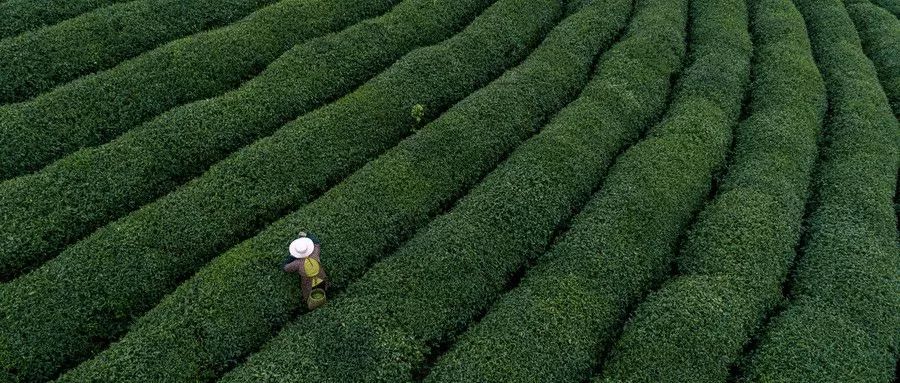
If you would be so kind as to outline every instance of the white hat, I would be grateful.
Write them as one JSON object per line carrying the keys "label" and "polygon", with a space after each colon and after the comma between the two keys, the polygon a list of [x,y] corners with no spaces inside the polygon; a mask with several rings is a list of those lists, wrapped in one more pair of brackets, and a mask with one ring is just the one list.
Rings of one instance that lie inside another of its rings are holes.
{"label": "white hat", "polygon": [[305,258],[311,255],[314,251],[314,242],[310,238],[305,237],[294,240],[290,243],[289,248],[290,255],[295,258]]}

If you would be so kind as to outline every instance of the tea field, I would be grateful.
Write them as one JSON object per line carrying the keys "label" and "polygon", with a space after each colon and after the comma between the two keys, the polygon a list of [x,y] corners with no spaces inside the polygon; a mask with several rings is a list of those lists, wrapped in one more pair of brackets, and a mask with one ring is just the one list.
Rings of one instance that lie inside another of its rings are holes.
{"label": "tea field", "polygon": [[[900,354],[900,244],[898,190],[900,151],[900,0],[0,0],[0,382],[730,382],[898,382]],[[302,231],[316,234],[328,280],[327,303],[311,311],[302,299],[300,277],[282,270],[289,245]]]}

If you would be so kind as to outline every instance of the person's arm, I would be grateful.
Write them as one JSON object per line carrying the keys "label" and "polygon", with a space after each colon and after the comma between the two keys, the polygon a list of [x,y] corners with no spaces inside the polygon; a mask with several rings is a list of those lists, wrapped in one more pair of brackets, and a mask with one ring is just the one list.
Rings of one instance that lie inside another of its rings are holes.
{"label": "person's arm", "polygon": [[301,260],[297,259],[296,259],[286,263],[283,267],[284,271],[290,273],[299,273],[301,268],[302,262]]}

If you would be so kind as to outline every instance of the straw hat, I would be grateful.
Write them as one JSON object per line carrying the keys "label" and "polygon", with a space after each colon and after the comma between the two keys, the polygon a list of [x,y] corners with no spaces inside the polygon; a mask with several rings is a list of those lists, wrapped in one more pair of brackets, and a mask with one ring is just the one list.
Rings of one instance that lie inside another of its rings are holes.
{"label": "straw hat", "polygon": [[303,237],[295,240],[290,243],[289,248],[290,255],[295,258],[305,258],[311,255],[314,251],[314,244],[313,240],[307,237]]}

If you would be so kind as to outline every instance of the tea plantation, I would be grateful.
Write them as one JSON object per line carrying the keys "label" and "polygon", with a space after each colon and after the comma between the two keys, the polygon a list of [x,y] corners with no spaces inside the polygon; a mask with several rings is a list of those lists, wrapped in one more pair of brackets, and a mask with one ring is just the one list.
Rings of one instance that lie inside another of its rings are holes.
{"label": "tea plantation", "polygon": [[[0,0],[0,382],[686,382],[757,383],[781,382],[890,383],[900,380],[900,192],[900,0]],[[307,306],[304,275],[283,270],[293,254],[288,246],[304,232],[313,233],[327,279],[327,302],[314,310]]]}

